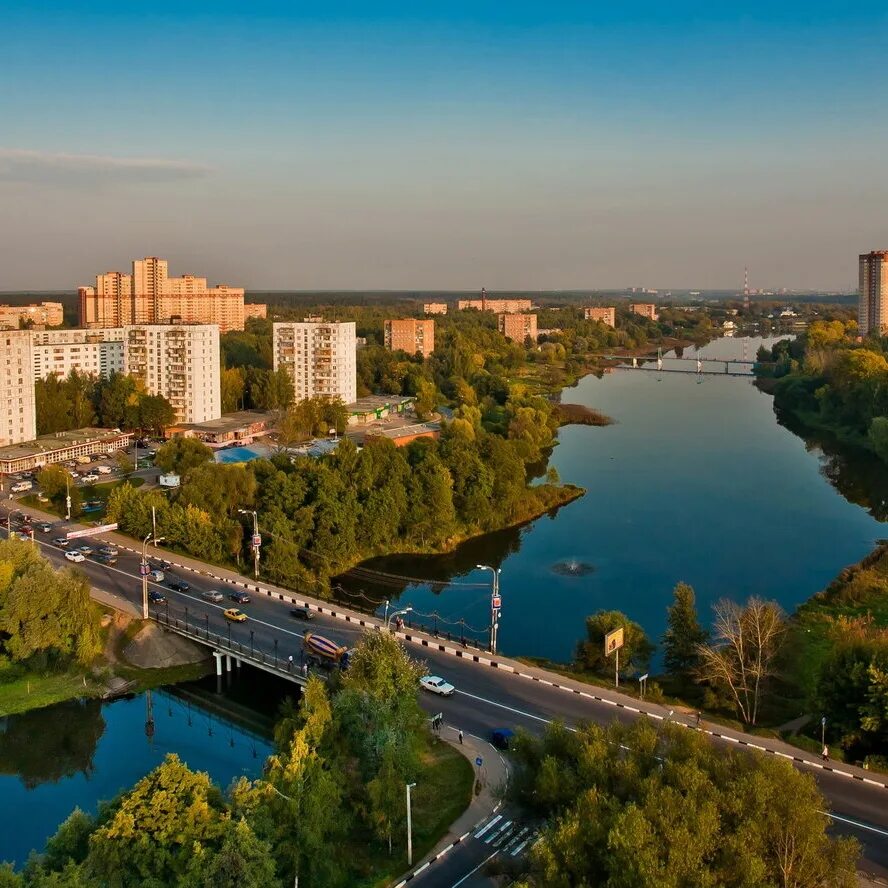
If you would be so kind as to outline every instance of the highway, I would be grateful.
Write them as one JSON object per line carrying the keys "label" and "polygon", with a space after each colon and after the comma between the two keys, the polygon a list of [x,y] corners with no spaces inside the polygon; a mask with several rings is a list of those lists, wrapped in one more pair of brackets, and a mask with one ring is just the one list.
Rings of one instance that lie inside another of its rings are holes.
{"label": "highway", "polygon": [[[430,671],[443,676],[458,688],[454,697],[444,699],[424,694],[422,702],[428,713],[442,712],[446,723],[486,739],[496,727],[522,727],[537,733],[550,721],[560,720],[571,726],[585,720],[607,725],[615,718],[628,723],[639,714],[580,694],[576,687],[557,687],[432,649],[409,646],[416,656],[428,661]],[[189,624],[209,627],[211,632],[226,635],[230,626],[231,638],[249,646],[252,637],[255,648],[273,652],[275,645],[282,660],[291,655],[300,663],[301,635],[308,627],[345,644],[354,645],[363,629],[326,615],[319,615],[309,623],[291,617],[289,604],[264,595],[253,595],[252,603],[240,606],[250,617],[245,624],[231,624],[221,615],[224,609],[235,604],[227,598],[236,587],[188,570],[167,569],[164,583],[150,585],[167,596],[167,604],[152,605],[152,610],[169,610],[169,617],[183,619],[187,608]],[[813,773],[832,810],[835,833],[854,835],[862,844],[863,870],[888,878],[888,790],[821,769],[814,761],[811,765],[796,762],[797,766]],[[141,601],[140,556],[121,550],[117,565],[107,566],[90,559],[75,565],[64,559],[64,551],[51,543],[51,539],[64,534],[64,522],[58,522],[49,534],[34,533],[43,554],[56,564],[76,567],[87,575],[94,587],[135,602]],[[453,874],[452,886],[476,864],[484,837],[461,846],[413,882],[438,885],[444,872]],[[216,604],[201,599],[200,593],[214,588],[225,594],[225,601]],[[176,592],[166,587],[171,578],[182,578],[192,585],[187,593]],[[551,674],[551,681],[574,686],[570,681]],[[169,557],[160,549],[151,551],[154,558]],[[102,538],[120,543],[118,535],[108,535]],[[76,540],[98,546],[99,540]],[[474,877],[463,884],[467,887],[477,881]],[[663,713],[659,706],[647,708]],[[716,738],[714,742],[735,745]],[[135,547],[135,541],[127,540],[126,544]]]}

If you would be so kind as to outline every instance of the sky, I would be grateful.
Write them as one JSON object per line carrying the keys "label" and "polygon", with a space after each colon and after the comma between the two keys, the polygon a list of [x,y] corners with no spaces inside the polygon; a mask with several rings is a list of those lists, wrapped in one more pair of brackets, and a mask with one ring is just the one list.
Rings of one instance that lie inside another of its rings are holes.
{"label": "sky", "polygon": [[853,290],[858,252],[888,248],[888,117],[886,113],[888,10],[884,3],[799,3],[497,2],[225,2],[0,2],[0,291],[71,289],[147,254],[169,258],[171,274],[193,273],[249,289],[476,289],[740,288],[748,265],[751,286]]}

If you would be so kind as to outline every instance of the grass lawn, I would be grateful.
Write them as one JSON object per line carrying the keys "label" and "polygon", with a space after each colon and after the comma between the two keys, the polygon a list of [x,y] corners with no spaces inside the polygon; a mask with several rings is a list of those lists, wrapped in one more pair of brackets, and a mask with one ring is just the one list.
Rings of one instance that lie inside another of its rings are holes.
{"label": "grass lawn", "polygon": [[[113,490],[124,484],[128,484],[134,487],[140,487],[145,483],[145,479],[140,477],[123,478],[103,483],[89,485],[79,488],[83,502],[94,500],[101,501],[101,507],[93,511],[84,512],[74,520],[82,521],[99,520],[104,517],[107,500]],[[65,514],[64,503],[41,502],[35,493],[22,498],[22,504],[38,510],[51,513],[60,517]]]}
{"label": "grass lawn", "polygon": [[85,696],[97,696],[102,688],[80,672],[67,672],[42,674],[29,672],[16,666],[8,664],[0,669],[0,716],[10,715],[46,706],[73,698]]}
{"label": "grass lawn", "polygon": [[[414,862],[421,860],[446,833],[449,826],[470,805],[474,776],[471,764],[459,751],[445,742],[432,739],[423,755],[422,771],[412,792],[413,842]],[[366,841],[348,850],[358,875],[352,884],[358,888],[381,888],[389,884],[408,869],[403,837],[399,838],[390,857],[387,846],[368,836]]]}

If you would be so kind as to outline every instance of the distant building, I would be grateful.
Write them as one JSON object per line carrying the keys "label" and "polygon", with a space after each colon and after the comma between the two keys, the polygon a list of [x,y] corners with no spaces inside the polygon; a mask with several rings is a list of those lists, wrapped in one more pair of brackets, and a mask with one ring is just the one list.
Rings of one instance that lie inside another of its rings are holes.
{"label": "distant building", "polygon": [[35,393],[31,346],[31,332],[23,330],[0,332],[0,382],[0,446],[11,445],[32,439],[36,436]]}
{"label": "distant building", "polygon": [[295,399],[300,400],[312,397],[338,398],[348,405],[357,399],[355,322],[336,323],[315,319],[307,319],[303,322],[273,323],[273,364],[275,370],[284,368],[290,376],[294,387]]}
{"label": "distant building", "polygon": [[412,355],[420,352],[424,358],[429,357],[434,350],[434,337],[435,321],[430,319],[399,319],[384,321],[384,346],[391,351],[402,350]]}
{"label": "distant building", "polygon": [[118,429],[85,428],[49,434],[10,445],[0,447],[0,473],[9,474],[31,470],[55,463],[64,462],[82,456],[90,456],[96,454],[112,454],[116,451],[128,447],[134,435],[130,432],[122,432]]}
{"label": "distant building", "polygon": [[499,330],[506,338],[522,343],[529,337],[535,342],[537,337],[537,316],[533,314],[504,313],[499,315],[498,322]]}
{"label": "distant building", "polygon": [[37,304],[10,306],[12,305],[0,305],[0,328],[7,329],[18,329],[23,326],[48,327],[60,326],[63,322],[63,304],[56,302],[42,302]]}
{"label": "distant building", "polygon": [[425,315],[447,315],[448,306],[446,303],[436,302],[426,303],[423,305]]}
{"label": "distant building", "polygon": [[267,318],[267,304],[257,303],[244,303],[243,312],[244,322],[250,318]]}
{"label": "distant building", "polygon": [[888,251],[873,251],[859,256],[859,284],[858,323],[860,335],[865,336],[871,333],[880,334],[888,330]]}
{"label": "distant building", "polygon": [[73,329],[30,331],[32,364],[34,379],[64,378],[72,371],[106,379],[111,373],[125,373],[124,346],[125,333],[124,328],[104,328],[100,329]]}
{"label": "distant building", "polygon": [[349,425],[365,424],[380,420],[390,416],[403,414],[413,407],[416,397],[408,396],[386,395],[370,395],[358,399],[354,402],[346,405]]}
{"label": "distant building", "polygon": [[658,320],[658,312],[655,304],[649,303],[632,303],[630,306],[630,311],[634,313],[654,321]]}
{"label": "distant building", "polygon": [[615,329],[615,307],[586,307],[584,310],[584,319],[601,322]]}
{"label": "distant building", "polygon": [[137,379],[149,394],[164,396],[172,405],[177,423],[198,423],[220,418],[221,412],[219,326],[207,324],[176,324],[166,325],[142,324],[125,327],[124,356],[126,373]]}
{"label": "distant building", "polygon": [[404,446],[420,438],[430,438],[435,439],[439,437],[441,432],[441,424],[436,422],[427,422],[393,428],[374,428],[367,431],[365,444],[375,437],[388,438],[398,447]]}
{"label": "distant building", "polygon": [[119,327],[134,324],[161,324],[176,319],[186,323],[217,324],[222,333],[244,329],[244,290],[223,285],[208,287],[206,278],[191,275],[168,277],[168,261],[155,256],[132,261],[132,274],[112,272],[97,275],[95,286],[79,287],[79,324],[84,327]]}
{"label": "distant building", "polygon": [[458,310],[474,309],[477,310],[485,310],[500,313],[514,313],[528,311],[533,307],[530,299],[489,299],[485,298],[484,300],[479,299],[459,300],[457,304]]}
{"label": "distant building", "polygon": [[273,425],[274,415],[267,411],[247,410],[222,415],[218,418],[202,422],[190,423],[179,423],[166,429],[165,434],[166,438],[181,437],[192,437],[209,444],[251,443],[255,437],[264,435]]}

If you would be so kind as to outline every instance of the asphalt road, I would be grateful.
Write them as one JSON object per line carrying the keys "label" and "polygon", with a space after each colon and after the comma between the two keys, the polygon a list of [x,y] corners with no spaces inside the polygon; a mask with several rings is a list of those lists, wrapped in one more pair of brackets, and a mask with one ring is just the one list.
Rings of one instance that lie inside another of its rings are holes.
{"label": "asphalt road", "polygon": [[[496,727],[522,727],[537,733],[549,722],[558,719],[571,726],[585,720],[607,725],[615,718],[628,722],[637,717],[634,713],[554,688],[427,648],[420,652],[432,672],[443,676],[458,688],[455,696],[446,699],[423,694],[423,707],[431,714],[442,712],[446,722],[484,738]],[[261,595],[240,608],[250,616],[245,624],[230,624],[222,615],[225,608],[235,604],[227,598],[234,588],[190,571],[167,570],[164,583],[150,585],[167,596],[167,605],[152,605],[152,610],[168,610],[171,617],[183,619],[187,607],[189,624],[209,625],[210,631],[226,635],[230,626],[232,640],[249,645],[251,631],[255,648],[273,652],[275,639],[281,659],[292,654],[297,664],[300,659],[302,633],[308,628],[348,645],[353,645],[362,630],[321,614],[309,623],[290,617],[290,605]],[[855,835],[863,849],[862,869],[888,878],[888,791],[815,768],[811,771],[830,804],[836,833]],[[139,555],[121,551],[117,565],[107,567],[91,559],[74,565],[64,559],[64,551],[51,544],[52,537],[64,535],[63,522],[47,534],[34,533],[43,554],[55,563],[78,567],[88,576],[94,587],[140,603],[141,581],[138,573]],[[467,842],[417,880],[429,885],[455,885],[475,864],[482,840]],[[176,592],[166,587],[171,578],[182,578],[192,585],[187,593]],[[217,588],[226,598],[217,604],[200,599],[200,592]],[[463,885],[476,884],[479,873]],[[438,880],[454,876],[452,883]],[[156,557],[166,557],[160,549]],[[93,544],[89,539],[77,542]]]}

